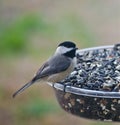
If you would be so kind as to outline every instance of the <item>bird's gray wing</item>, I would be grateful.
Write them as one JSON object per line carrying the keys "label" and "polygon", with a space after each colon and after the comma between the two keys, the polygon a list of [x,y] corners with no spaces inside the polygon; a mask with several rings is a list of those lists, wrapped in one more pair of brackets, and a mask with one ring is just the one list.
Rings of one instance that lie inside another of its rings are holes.
{"label": "bird's gray wing", "polygon": [[40,69],[38,71],[33,79],[34,79],[34,81],[43,77],[44,77],[54,74],[64,71],[70,66],[70,62],[69,58],[67,58],[64,56],[58,55],[60,56],[55,56],[51,58],[45,63],[44,63]]}

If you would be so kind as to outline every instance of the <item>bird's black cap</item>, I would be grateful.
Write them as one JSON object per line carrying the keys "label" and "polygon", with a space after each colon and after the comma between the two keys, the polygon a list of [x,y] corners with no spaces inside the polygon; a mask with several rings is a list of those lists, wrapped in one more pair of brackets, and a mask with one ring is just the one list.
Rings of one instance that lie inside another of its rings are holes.
{"label": "bird's black cap", "polygon": [[76,44],[70,41],[65,41],[61,43],[57,46],[60,47],[58,46],[63,46],[69,48],[76,48]]}

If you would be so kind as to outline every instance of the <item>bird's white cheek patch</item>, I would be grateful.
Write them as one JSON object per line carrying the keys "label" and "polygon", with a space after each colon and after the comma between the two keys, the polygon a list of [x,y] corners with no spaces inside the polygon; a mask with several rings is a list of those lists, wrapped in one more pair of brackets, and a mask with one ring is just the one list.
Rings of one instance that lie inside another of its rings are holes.
{"label": "bird's white cheek patch", "polygon": [[56,53],[64,54],[64,53],[68,52],[74,48],[67,48],[63,46],[61,46],[56,49]]}

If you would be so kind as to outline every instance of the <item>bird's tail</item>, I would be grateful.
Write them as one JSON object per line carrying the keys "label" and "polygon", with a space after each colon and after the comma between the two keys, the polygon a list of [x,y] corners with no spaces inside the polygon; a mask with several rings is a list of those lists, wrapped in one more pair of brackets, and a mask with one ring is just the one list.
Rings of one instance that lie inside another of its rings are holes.
{"label": "bird's tail", "polygon": [[13,94],[13,98],[17,95],[19,94],[32,85],[32,84],[36,81],[32,80],[31,81],[27,83],[22,87]]}

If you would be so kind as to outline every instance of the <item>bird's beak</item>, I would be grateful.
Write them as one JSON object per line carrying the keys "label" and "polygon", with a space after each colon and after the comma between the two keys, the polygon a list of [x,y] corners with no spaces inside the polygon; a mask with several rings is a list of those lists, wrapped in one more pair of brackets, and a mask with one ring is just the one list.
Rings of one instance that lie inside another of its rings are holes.
{"label": "bird's beak", "polygon": [[74,48],[77,50],[78,50],[78,48]]}
{"label": "bird's beak", "polygon": [[76,51],[79,49],[77,48],[73,49]]}
{"label": "bird's beak", "polygon": [[13,94],[13,98],[17,95],[19,94],[29,87],[35,82],[31,81],[30,82],[26,84],[18,90]]}

